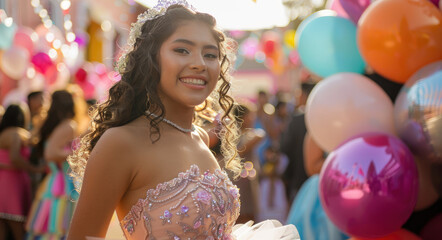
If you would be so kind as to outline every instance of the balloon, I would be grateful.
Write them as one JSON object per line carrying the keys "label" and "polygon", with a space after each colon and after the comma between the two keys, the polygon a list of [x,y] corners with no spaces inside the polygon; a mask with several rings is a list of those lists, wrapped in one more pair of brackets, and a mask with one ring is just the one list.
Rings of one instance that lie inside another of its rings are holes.
{"label": "balloon", "polygon": [[428,0],[435,5],[437,8],[439,4],[439,0]]}
{"label": "balloon", "polygon": [[410,148],[414,153],[429,161],[442,163],[442,61],[438,61],[428,65],[416,72],[402,88],[396,99],[394,109],[395,123],[398,134],[401,138]]}
{"label": "balloon", "polygon": [[25,75],[27,68],[29,64],[29,55],[26,49],[16,46],[14,46],[9,49],[3,52],[2,59],[1,57],[0,67],[3,72],[11,78],[17,80],[21,79]]}
{"label": "balloon", "polygon": [[6,25],[5,22],[1,22],[0,25],[0,49],[7,49],[11,47],[16,29],[17,27],[15,23],[9,24],[11,25]]}
{"label": "balloon", "polygon": [[279,41],[279,34],[273,31],[267,31],[263,33],[261,38],[262,42],[262,50],[266,55],[268,57],[274,53],[274,52],[279,46],[278,47]]}
{"label": "balloon", "polygon": [[53,41],[55,40],[59,40],[61,44],[65,44],[64,38],[65,40],[64,35],[60,29],[54,25],[52,25],[48,30],[42,23],[35,28],[35,32],[36,32],[38,36],[38,40],[36,41],[35,46],[36,51],[43,52],[47,52],[51,49]]}
{"label": "balloon", "polygon": [[378,238],[361,238],[353,237],[348,240],[421,240],[423,239],[413,233],[404,229],[400,229],[386,236]]}
{"label": "balloon", "polygon": [[[19,81],[16,81],[10,78],[4,73],[0,71],[0,103],[3,102],[4,97],[8,94],[7,93],[13,89],[17,88],[18,86]],[[1,11],[0,13],[1,15]]]}
{"label": "balloon", "polygon": [[[314,174],[305,181],[297,193],[295,198],[291,206],[291,208],[287,218],[286,224],[292,224],[296,226],[298,230],[301,239],[327,239],[334,240],[347,239],[347,237],[332,223],[322,207],[319,196],[319,174]],[[310,219],[307,222],[306,219]]]}
{"label": "balloon", "polygon": [[57,71],[56,78],[54,82],[50,86],[50,90],[52,90],[63,89],[67,87],[70,79],[70,72],[67,66],[63,63],[59,63],[56,67]]}
{"label": "balloon", "polygon": [[291,29],[289,30],[287,30],[284,34],[284,42],[287,46],[291,48],[295,48],[296,46],[295,39],[296,31]]}
{"label": "balloon", "polygon": [[370,4],[372,2],[369,0],[339,0],[340,4],[345,11],[348,15],[350,19],[353,23],[357,24],[359,19],[362,14]]}
{"label": "balloon", "polygon": [[15,104],[26,103],[26,93],[21,90],[22,89],[17,88],[8,92],[4,98],[3,97],[2,105],[4,106],[8,106],[11,104]]}
{"label": "balloon", "polygon": [[358,23],[358,33],[357,38],[359,48],[364,59],[376,72],[393,81],[400,83],[405,83],[411,76],[415,72],[429,63],[442,59],[442,12],[436,8],[427,0],[383,0],[372,3],[366,10],[361,17]]}
{"label": "balloon", "polygon": [[47,54],[42,52],[39,52],[33,56],[31,60],[31,61],[33,64],[36,71],[44,74],[50,67],[54,65],[54,64],[51,59]]}
{"label": "balloon", "polygon": [[320,174],[320,185],[319,190],[321,203],[325,211],[331,220],[338,228],[352,236],[370,238],[382,237],[399,229],[411,215],[417,200],[418,184],[418,173],[412,154],[405,144],[395,137],[380,133],[367,133],[357,137],[350,138],[329,154],[322,167]]}
{"label": "balloon", "polygon": [[298,45],[299,45],[299,37],[300,33],[304,30],[305,26],[307,25],[313,20],[320,17],[327,16],[337,16],[337,12],[333,10],[329,10],[325,9],[327,10],[322,10],[315,12],[303,20],[298,27],[296,31],[295,38],[295,44]]}
{"label": "balloon", "polygon": [[340,2],[340,0],[328,0],[326,4],[326,8],[334,11],[338,14],[336,15],[342,17],[349,19],[351,19],[350,18],[346,12],[343,8]]}
{"label": "balloon", "polygon": [[300,60],[298,52],[296,50],[292,50],[289,54],[289,58],[290,62],[296,66],[298,66],[300,64]]}
{"label": "balloon", "polygon": [[425,225],[421,231],[420,235],[421,235],[423,239],[442,239],[442,230],[440,226],[442,226],[442,213],[439,213],[438,215],[434,217]]}
{"label": "balloon", "polygon": [[240,54],[249,59],[254,59],[255,53],[257,52],[259,45],[259,40],[255,37],[250,37],[245,40],[242,43],[240,47]]}
{"label": "balloon", "polygon": [[389,133],[394,135],[395,131],[394,127],[393,104],[385,92],[376,84],[366,77],[355,73],[340,73],[329,77],[320,81],[313,89],[307,100],[305,117],[307,129],[319,146],[326,151],[331,151],[346,139],[355,135],[372,131]]}
{"label": "balloon", "polygon": [[314,73],[322,77],[327,77],[334,74],[342,72],[348,72],[363,73],[365,70],[365,63],[360,54],[356,42],[356,27],[351,21],[341,17],[315,14],[305,19],[306,23],[303,22],[298,30],[299,40],[297,43],[299,55],[304,66]]}
{"label": "balloon", "polygon": [[14,45],[22,47],[28,51],[29,55],[31,55],[33,54],[34,44],[33,40],[31,39],[31,35],[33,32],[33,30],[29,28],[25,27],[19,27],[14,37]]}

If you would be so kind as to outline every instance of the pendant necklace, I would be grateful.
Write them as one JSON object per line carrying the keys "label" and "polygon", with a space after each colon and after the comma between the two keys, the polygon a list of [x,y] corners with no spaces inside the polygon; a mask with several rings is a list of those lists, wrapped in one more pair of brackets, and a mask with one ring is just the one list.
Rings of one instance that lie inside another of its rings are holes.
{"label": "pendant necklace", "polygon": [[[192,123],[192,127],[190,129],[181,127],[176,124],[173,122],[163,117],[161,120],[166,123],[173,127],[182,132],[187,133],[195,131],[195,128],[193,124]],[[151,111],[146,110],[145,112],[147,115],[151,115],[156,118],[158,118],[158,115],[155,114],[150,112]]]}

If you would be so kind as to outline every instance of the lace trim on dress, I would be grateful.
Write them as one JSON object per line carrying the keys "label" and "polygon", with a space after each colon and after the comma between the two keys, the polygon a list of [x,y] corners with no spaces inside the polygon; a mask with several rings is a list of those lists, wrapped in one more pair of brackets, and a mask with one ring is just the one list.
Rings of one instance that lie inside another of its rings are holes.
{"label": "lace trim on dress", "polygon": [[[169,224],[178,224],[180,228],[170,228],[181,230],[185,236],[194,239],[202,237],[213,237],[216,239],[230,239],[231,226],[233,226],[239,214],[239,207],[240,205],[238,188],[231,183],[225,171],[217,168],[212,174],[208,171],[201,175],[198,165],[192,165],[189,170],[179,173],[177,177],[171,180],[157,185],[156,188],[147,190],[146,199],[140,199],[131,209],[120,223],[125,232],[131,235],[135,230],[136,225],[142,221],[149,235],[149,239],[154,239],[152,225],[152,221],[158,217],[150,214],[151,211],[171,204],[159,217],[162,225]],[[166,229],[166,234],[172,239],[180,239],[179,234]],[[189,211],[194,209],[192,216],[195,218],[192,223],[181,221],[185,218],[189,218]],[[192,198],[192,204],[182,204],[188,198]]]}

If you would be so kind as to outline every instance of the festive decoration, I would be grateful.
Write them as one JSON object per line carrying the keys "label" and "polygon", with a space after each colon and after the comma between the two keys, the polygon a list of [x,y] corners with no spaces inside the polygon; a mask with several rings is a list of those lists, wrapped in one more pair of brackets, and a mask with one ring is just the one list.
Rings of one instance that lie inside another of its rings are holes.
{"label": "festive decoration", "polygon": [[369,0],[335,0],[340,2],[340,4],[347,14],[352,22],[356,25],[358,23],[359,19],[362,14],[370,4],[372,2]]}
{"label": "festive decoration", "polygon": [[284,43],[291,49],[296,48],[295,35],[296,37],[296,31],[292,29],[288,30],[284,33]]}
{"label": "festive decoration", "polygon": [[298,29],[298,52],[304,66],[314,73],[322,77],[327,77],[333,74],[344,72],[348,72],[363,73],[365,69],[365,63],[360,54],[356,42],[356,26],[349,20],[341,17],[331,16],[326,11],[324,15],[321,11],[314,14],[303,21]]}
{"label": "festive decoration", "polygon": [[373,238],[385,236],[401,228],[412,212],[417,200],[418,182],[418,175],[417,168],[414,162],[413,156],[404,143],[397,138],[389,135],[374,133],[366,133],[352,138],[341,145],[328,156],[321,170],[320,177],[320,199],[325,211],[335,225],[351,236],[362,238]]}
{"label": "festive decoration", "polygon": [[393,105],[390,99],[384,91],[375,83],[366,77],[355,73],[339,73],[331,76],[320,81],[312,91],[307,100],[305,120],[308,131],[321,148],[329,153],[345,140],[355,135],[367,132],[382,132],[391,134],[395,134],[393,111]]}
{"label": "festive decoration", "polygon": [[[34,42],[32,34],[35,32],[31,29],[26,27],[19,27],[16,32],[14,37],[13,44],[15,46],[19,46],[27,50],[29,55],[32,55],[34,50]],[[35,35],[34,39],[36,37]]]}
{"label": "festive decoration", "polygon": [[3,52],[0,63],[0,69],[7,75],[11,78],[16,80],[20,80],[21,78],[25,76],[26,71],[29,64],[29,55],[26,49],[17,46],[13,46]]}
{"label": "festive decoration", "polygon": [[52,66],[54,65],[54,64],[48,54],[41,52],[39,52],[32,57],[31,61],[33,64],[36,71],[41,73],[45,74],[48,69]]}
{"label": "festive decoration", "polygon": [[0,21],[1,19],[0,26],[0,49],[8,49],[12,44],[15,33],[17,27],[12,18],[6,16],[5,12],[1,9],[0,10]]}
{"label": "festive decoration", "polygon": [[368,7],[361,17],[358,23],[358,45],[364,59],[376,72],[393,81],[400,83],[405,83],[411,76],[415,72],[419,69],[430,63],[438,60],[442,60],[442,12],[436,8],[427,0],[384,0],[380,1],[376,1]]}
{"label": "festive decoration", "polygon": [[418,155],[425,160],[435,162],[442,163],[442,95],[442,60],[428,65],[418,71],[405,83],[396,99],[394,108],[395,122],[398,134],[414,153]]}

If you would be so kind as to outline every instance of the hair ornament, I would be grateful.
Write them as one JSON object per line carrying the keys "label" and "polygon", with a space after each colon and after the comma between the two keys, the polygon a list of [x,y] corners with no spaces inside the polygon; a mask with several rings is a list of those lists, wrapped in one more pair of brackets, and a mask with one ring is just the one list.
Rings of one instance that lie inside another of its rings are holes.
{"label": "hair ornament", "polygon": [[127,54],[133,50],[136,41],[141,35],[142,31],[142,27],[146,21],[152,20],[164,15],[169,7],[173,5],[180,5],[192,11],[196,11],[196,9],[189,3],[185,0],[158,0],[157,4],[153,7],[138,15],[136,22],[131,24],[131,27],[129,35],[126,46],[117,62],[116,67],[116,71],[121,74],[125,71],[126,67],[127,59]]}

